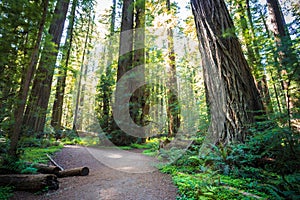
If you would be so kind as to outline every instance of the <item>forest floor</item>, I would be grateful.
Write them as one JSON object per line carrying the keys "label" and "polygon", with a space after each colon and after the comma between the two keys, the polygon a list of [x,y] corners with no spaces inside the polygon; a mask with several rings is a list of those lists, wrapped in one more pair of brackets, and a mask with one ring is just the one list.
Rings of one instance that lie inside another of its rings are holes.
{"label": "forest floor", "polygon": [[60,187],[58,190],[39,194],[35,194],[27,192],[16,192],[11,200],[88,200],[172,200],[176,199],[177,189],[173,184],[170,176],[159,172],[154,166],[156,162],[155,158],[143,155],[140,150],[123,150],[103,148],[90,148],[79,146],[65,146],[62,150],[53,156],[54,160],[58,163],[65,169],[87,166],[90,170],[89,176],[82,176],[62,178],[59,179]]}

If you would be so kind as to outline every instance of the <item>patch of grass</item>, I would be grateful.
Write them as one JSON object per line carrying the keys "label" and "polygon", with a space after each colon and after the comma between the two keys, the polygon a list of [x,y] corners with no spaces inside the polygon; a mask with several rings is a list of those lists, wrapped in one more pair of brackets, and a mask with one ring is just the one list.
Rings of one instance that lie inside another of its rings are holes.
{"label": "patch of grass", "polygon": [[130,146],[120,146],[117,148],[124,150],[129,150],[134,149]]}
{"label": "patch of grass", "polygon": [[147,149],[151,148],[151,144],[147,143],[141,144],[134,143],[134,144],[129,145],[133,148],[140,149]]}
{"label": "patch of grass", "polygon": [[158,153],[157,149],[156,151],[153,151],[153,149],[147,149],[143,151],[143,154],[149,156],[156,156]]}
{"label": "patch of grass", "polygon": [[47,158],[46,154],[53,154],[58,151],[62,149],[63,147],[63,145],[60,145],[56,146],[52,146],[45,148],[32,147],[28,147],[23,149],[24,152],[22,156],[21,155],[21,159],[30,162],[47,163],[49,159]]}

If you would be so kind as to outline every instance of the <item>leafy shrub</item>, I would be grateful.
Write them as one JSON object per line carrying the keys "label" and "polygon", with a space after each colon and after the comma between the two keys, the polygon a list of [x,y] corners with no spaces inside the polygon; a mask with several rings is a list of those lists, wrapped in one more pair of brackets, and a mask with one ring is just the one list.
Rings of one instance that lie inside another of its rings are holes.
{"label": "leafy shrub", "polygon": [[[288,127],[271,121],[257,123],[251,130],[251,134],[244,143],[234,144],[230,144],[226,146],[216,145],[211,145],[211,152],[207,155],[203,157],[199,157],[198,153],[200,145],[192,145],[187,152],[169,166],[163,166],[161,171],[172,175],[173,179],[179,190],[180,196],[176,199],[254,199],[261,197],[264,199],[300,199],[300,176],[299,172],[300,160],[300,138],[299,133],[293,131]],[[171,152],[163,151],[161,155],[165,155],[168,159],[172,158],[174,154],[179,154],[175,151]]]}
{"label": "leafy shrub", "polygon": [[10,199],[13,195],[13,188],[11,187],[4,187],[0,186],[0,200],[6,200]]}

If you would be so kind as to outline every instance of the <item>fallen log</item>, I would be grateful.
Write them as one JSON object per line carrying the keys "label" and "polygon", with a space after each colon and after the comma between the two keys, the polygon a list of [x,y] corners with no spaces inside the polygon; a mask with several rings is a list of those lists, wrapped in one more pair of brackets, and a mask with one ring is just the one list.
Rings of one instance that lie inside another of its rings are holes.
{"label": "fallen log", "polygon": [[52,174],[37,174],[33,175],[15,174],[12,174],[8,175],[0,175],[0,186],[13,186],[15,190],[32,191],[40,191],[46,189],[53,190],[57,190],[59,187],[59,183],[57,179],[57,176]]}
{"label": "fallen log", "polygon": [[48,165],[44,164],[36,163],[25,163],[28,165],[33,167],[37,169],[37,172],[45,174],[53,174],[57,175],[61,169],[59,167],[55,166]]}
{"label": "fallen log", "polygon": [[65,170],[59,171],[57,175],[59,178],[73,176],[87,176],[89,173],[89,168],[87,167],[80,167],[78,168],[67,169]]}

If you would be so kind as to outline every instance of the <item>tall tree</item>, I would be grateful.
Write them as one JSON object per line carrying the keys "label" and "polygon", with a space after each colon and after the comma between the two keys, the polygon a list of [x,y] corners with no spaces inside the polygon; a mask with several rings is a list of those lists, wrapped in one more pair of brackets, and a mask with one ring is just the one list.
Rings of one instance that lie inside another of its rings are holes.
{"label": "tall tree", "polygon": [[260,115],[263,110],[263,105],[248,64],[244,56],[239,42],[234,32],[234,26],[226,6],[223,0],[191,0],[192,9],[194,16],[197,32],[204,76],[204,80],[206,84],[211,120],[207,137],[207,141],[214,144],[220,144],[225,145],[231,142],[235,142],[244,141],[246,136],[248,126],[255,121],[255,116]]}
{"label": "tall tree", "polygon": [[[20,91],[26,76],[26,71],[32,55],[32,51],[35,49],[36,41],[44,8],[44,4],[39,1],[30,2],[23,0],[18,1],[0,1],[0,11],[1,15],[0,20],[0,53],[0,109],[0,119],[1,129],[6,132],[6,131],[11,132],[9,129],[14,117],[11,111],[17,108],[14,106],[19,106],[20,95]],[[37,10],[33,15],[32,10]]]}
{"label": "tall tree", "polygon": [[[80,119],[82,113],[81,111],[80,104],[83,103],[81,97],[83,91],[82,88],[84,88],[82,84],[82,79],[87,72],[87,67],[85,63],[85,59],[88,53],[89,45],[89,40],[91,36],[92,26],[92,15],[91,17],[92,10],[90,10],[89,15],[87,27],[87,30],[85,38],[83,52],[81,60],[81,64],[79,78],[77,88],[76,100],[75,107],[73,125],[73,130],[77,130],[81,127],[81,123],[78,123],[78,119]],[[80,101],[81,99],[81,103]]]}
{"label": "tall tree", "polygon": [[248,62],[255,79],[266,110],[268,113],[272,112],[272,105],[265,73],[265,68],[262,63],[262,59],[259,50],[257,40],[255,36],[256,31],[253,23],[251,10],[250,5],[250,1],[248,0],[246,1],[234,1],[234,7],[237,9],[236,12],[237,19],[236,17],[237,24],[240,29],[240,34],[242,38],[241,42],[246,48],[246,52]]}
{"label": "tall tree", "polygon": [[[250,26],[249,36],[252,42],[252,46],[248,47],[246,48],[250,50],[248,51],[252,51],[250,49],[253,49],[253,56],[254,60],[250,61],[250,65],[252,63],[255,68],[261,72],[257,75],[254,74],[255,78],[256,76],[258,80],[257,86],[261,94],[265,109],[268,113],[272,113],[273,111],[273,106],[271,100],[267,79],[265,72],[265,69],[262,63],[262,59],[259,50],[259,46],[256,36],[255,38],[256,32],[253,21],[252,12],[251,14],[250,0],[246,0],[246,11]],[[248,46],[250,45],[247,42]]]}
{"label": "tall tree", "polygon": [[[298,60],[296,55],[293,50],[292,43],[289,33],[287,29],[285,20],[279,4],[278,0],[267,0],[267,2],[269,13],[271,24],[272,25],[271,30],[274,35],[277,48],[277,52],[278,58],[277,60],[279,64],[279,72],[280,70],[282,88],[285,94],[285,99],[288,115],[289,118],[291,113],[291,108],[293,108],[293,101],[300,101],[292,97],[291,96],[291,82],[294,81],[295,83],[295,87],[299,88],[300,79],[299,78],[300,73]],[[290,118],[287,122],[291,123]],[[299,91],[295,92],[299,94]]]}
{"label": "tall tree", "polygon": [[38,59],[38,56],[43,33],[46,20],[46,18],[48,10],[49,0],[44,0],[43,2],[42,0],[43,8],[43,12],[39,27],[39,29],[35,45],[32,53],[31,54],[30,62],[29,65],[26,70],[26,73],[19,92],[19,103],[16,107],[14,114],[14,122],[12,125],[12,129],[11,127],[12,133],[10,139],[11,140],[9,152],[11,156],[16,156],[17,150],[17,146],[21,130],[23,118],[23,116],[28,95],[29,91],[30,83],[32,79]]}
{"label": "tall tree", "polygon": [[[133,67],[139,67],[141,70],[139,77],[138,75],[139,81],[145,81],[145,0],[137,0],[135,3],[135,17],[134,40],[133,63]],[[148,104],[147,106],[146,101],[149,95],[147,86],[146,85],[137,89],[132,95],[130,101],[130,107],[131,105],[130,111],[131,117],[136,124],[140,126],[145,126],[145,118],[148,113],[149,109]],[[145,138],[140,141],[143,142]],[[141,135],[145,135],[142,132]]]}
{"label": "tall tree", "polygon": [[[178,131],[178,130],[180,126],[180,107],[178,99],[178,90],[177,81],[176,64],[175,55],[174,44],[173,31],[171,27],[167,29],[168,43],[168,65],[167,74],[168,78],[167,85],[167,105],[168,127],[168,137],[174,137]],[[171,10],[171,7],[170,0],[166,0],[166,4],[168,12],[172,11]]]}
{"label": "tall tree", "polygon": [[63,59],[61,60],[65,60],[65,62],[61,67],[58,78],[57,79],[57,83],[54,102],[53,104],[51,122],[52,127],[53,127],[58,130],[61,128],[61,124],[63,111],[63,106],[65,91],[66,82],[68,67],[70,59],[73,40],[75,17],[76,9],[78,4],[78,0],[73,0],[72,5],[71,12],[69,18],[69,24],[68,26],[66,38],[63,51]]}
{"label": "tall tree", "polygon": [[[133,29],[134,7],[134,0],[123,0],[122,14],[120,36],[119,50],[119,54],[117,74],[117,81],[119,81],[126,72],[132,69],[133,63]],[[117,145],[128,145],[137,140],[136,138],[128,134],[124,131],[119,128],[121,121],[117,122],[115,119],[114,128],[115,130],[110,134],[112,142]],[[123,105],[120,99],[124,98],[116,95],[115,100],[116,107],[112,109],[123,109],[121,108],[128,105]],[[130,94],[123,94],[125,98],[127,95],[132,95]],[[128,117],[126,116],[119,116],[122,117]],[[117,89],[118,91],[118,86]]]}
{"label": "tall tree", "polygon": [[109,34],[110,38],[108,44],[109,50],[107,54],[107,60],[105,72],[105,75],[102,74],[100,81],[100,88],[102,89],[101,94],[102,92],[102,107],[103,115],[102,117],[103,121],[102,125],[102,129],[107,132],[111,132],[113,128],[112,125],[111,121],[112,117],[111,109],[112,91],[112,83],[114,82],[113,77],[112,63],[113,57],[112,38],[115,32],[116,9],[116,0],[113,0],[113,4],[111,14],[110,28],[110,32]]}
{"label": "tall tree", "polygon": [[45,125],[47,109],[50,96],[52,82],[55,66],[61,39],[65,22],[69,4],[69,0],[58,0],[55,8],[54,13],[49,30],[49,34],[51,38],[51,43],[45,42],[42,54],[33,84],[28,106],[27,106],[25,114],[24,123],[29,130],[38,133],[42,133]]}

